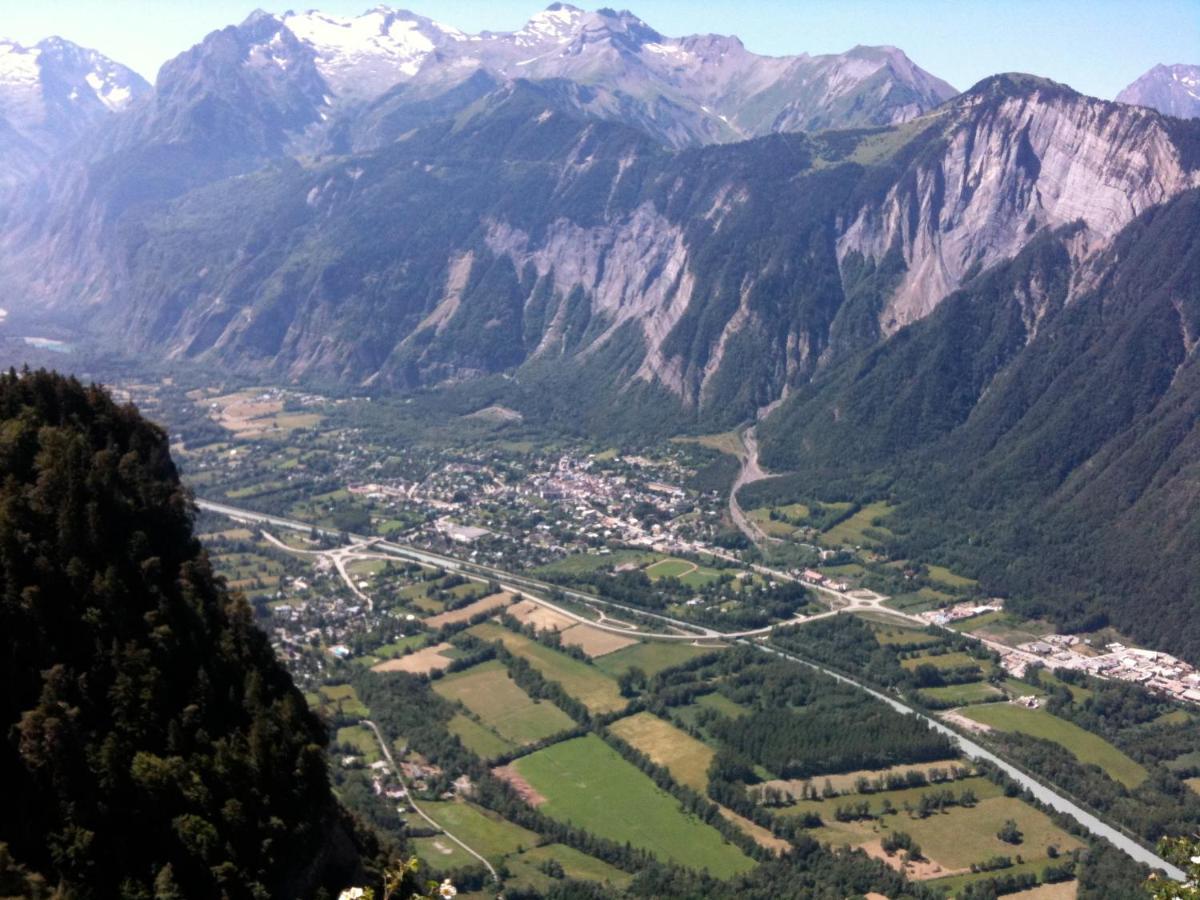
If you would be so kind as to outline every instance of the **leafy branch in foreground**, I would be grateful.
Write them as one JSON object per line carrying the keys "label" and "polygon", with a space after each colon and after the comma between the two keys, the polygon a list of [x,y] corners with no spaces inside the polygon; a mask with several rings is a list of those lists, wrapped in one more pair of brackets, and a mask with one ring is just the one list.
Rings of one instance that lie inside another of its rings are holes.
{"label": "leafy branch in foreground", "polygon": [[1156,900],[1200,900],[1200,840],[1181,838],[1164,838],[1157,847],[1161,856],[1185,869],[1187,880],[1182,883],[1152,875],[1147,885],[1149,895]]}

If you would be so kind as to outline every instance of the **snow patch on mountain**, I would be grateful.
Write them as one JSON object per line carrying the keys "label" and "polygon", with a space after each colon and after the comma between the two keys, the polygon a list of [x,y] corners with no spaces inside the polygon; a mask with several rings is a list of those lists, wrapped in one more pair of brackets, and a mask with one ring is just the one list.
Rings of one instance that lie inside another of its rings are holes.
{"label": "snow patch on mountain", "polygon": [[40,68],[38,61],[41,51],[38,47],[27,48],[11,41],[0,41],[0,83],[6,85],[34,85],[40,80]]}
{"label": "snow patch on mountain", "polygon": [[427,57],[446,42],[463,40],[466,36],[458,30],[411,13],[379,7],[356,17],[342,17],[314,11],[284,14],[281,21],[292,34],[313,50],[318,70],[336,92],[344,94],[378,94],[395,84],[416,75]]}

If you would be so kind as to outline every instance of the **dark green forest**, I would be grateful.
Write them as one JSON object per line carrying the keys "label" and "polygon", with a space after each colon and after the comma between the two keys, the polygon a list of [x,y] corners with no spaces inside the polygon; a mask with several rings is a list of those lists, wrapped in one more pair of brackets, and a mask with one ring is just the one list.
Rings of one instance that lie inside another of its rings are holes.
{"label": "dark green forest", "polygon": [[326,732],[277,660],[243,599],[224,590],[192,532],[193,508],[169,455],[167,436],[130,406],[117,406],[104,390],[46,372],[0,375],[0,636],[3,676],[0,680],[0,782],[4,787],[0,819],[1,874],[16,892],[78,898],[305,897],[363,876],[363,858],[376,853],[372,837],[359,831],[331,795],[325,764]]}

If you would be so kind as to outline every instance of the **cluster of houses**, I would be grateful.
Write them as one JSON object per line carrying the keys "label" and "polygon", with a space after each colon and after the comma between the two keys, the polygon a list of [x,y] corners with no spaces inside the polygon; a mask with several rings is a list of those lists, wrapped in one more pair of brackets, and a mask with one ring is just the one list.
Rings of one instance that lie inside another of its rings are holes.
{"label": "cluster of houses", "polygon": [[956,622],[983,615],[990,612],[1003,610],[1004,606],[1003,599],[993,599],[982,603],[976,602],[965,602],[943,609],[933,610],[920,614],[920,618],[931,624],[944,627]]}
{"label": "cluster of houses", "polygon": [[[633,512],[652,509],[666,522],[684,510],[689,499],[684,488],[659,480],[602,469],[592,457],[565,454],[539,470],[536,462],[520,481],[502,479],[488,462],[458,462],[445,466],[421,482],[390,481],[350,484],[349,493],[391,506],[399,503],[420,505],[442,514],[430,527],[431,535],[459,544],[471,545],[497,532],[469,523],[476,515],[481,500],[502,501],[519,512],[544,514],[547,502],[560,511],[557,521],[580,539],[616,540],[641,545],[672,538],[668,526],[645,522]],[[621,461],[646,464],[635,468],[650,468],[651,461],[630,457]],[[521,537],[536,544],[540,535],[536,533]],[[421,534],[410,534],[407,539],[421,543]],[[549,531],[551,526],[543,522],[534,530]],[[662,474],[661,465],[646,474]]]}
{"label": "cluster of houses", "polygon": [[835,580],[817,570],[809,568],[804,570],[800,574],[801,580],[810,584],[828,588],[837,591],[846,591],[850,588],[847,582]]}
{"label": "cluster of houses", "polygon": [[1038,640],[1020,644],[1011,653],[1002,655],[1005,668],[1016,674],[1022,674],[1031,662],[1037,662],[1050,669],[1072,669],[1086,672],[1096,677],[1138,683],[1153,692],[1181,702],[1200,704],[1200,673],[1188,663],[1162,652],[1126,646],[1120,643],[1109,643],[1103,653],[1097,653],[1075,635],[1049,634]]}

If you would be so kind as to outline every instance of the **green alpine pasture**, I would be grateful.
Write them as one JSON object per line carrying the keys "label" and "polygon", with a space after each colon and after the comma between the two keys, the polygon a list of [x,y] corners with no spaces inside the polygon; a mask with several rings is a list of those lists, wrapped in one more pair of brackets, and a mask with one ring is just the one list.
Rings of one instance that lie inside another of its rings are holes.
{"label": "green alpine pasture", "polygon": [[535,790],[547,799],[538,808],[548,816],[582,827],[602,837],[644,849],[664,859],[723,878],[750,870],[754,863],[712,827],[683,811],[678,800],[661,790],[647,777],[594,734],[556,744],[520,759],[513,765]]}

